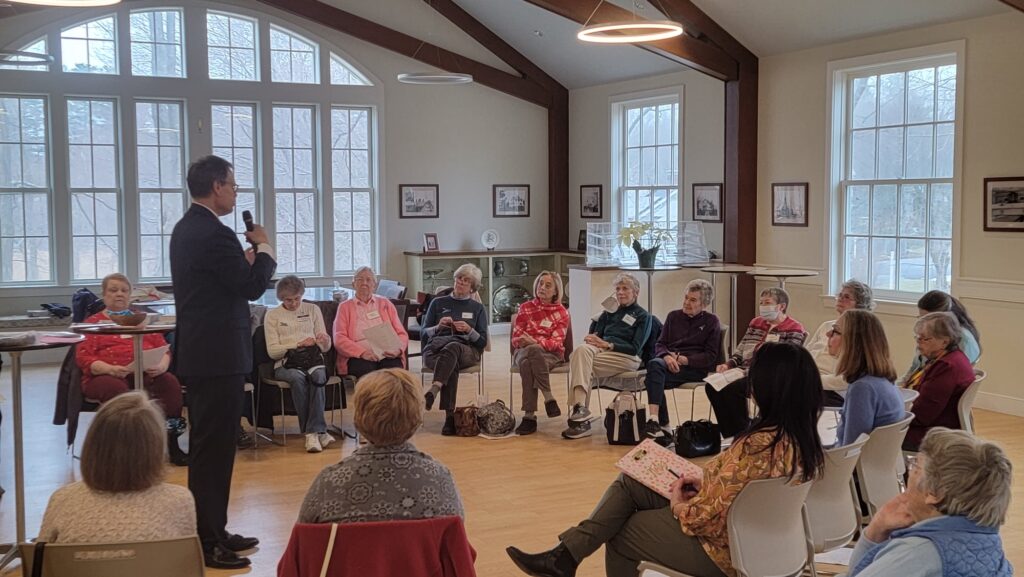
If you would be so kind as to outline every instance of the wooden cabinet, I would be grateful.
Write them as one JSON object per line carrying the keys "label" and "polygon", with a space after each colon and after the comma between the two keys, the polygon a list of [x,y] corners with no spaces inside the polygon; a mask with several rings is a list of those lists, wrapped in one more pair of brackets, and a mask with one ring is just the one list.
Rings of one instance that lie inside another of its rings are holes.
{"label": "wooden cabinet", "polygon": [[479,292],[484,305],[488,309],[490,323],[507,323],[513,308],[508,301],[524,291],[532,295],[533,281],[542,270],[556,271],[562,276],[563,284],[568,285],[568,265],[584,263],[585,255],[577,251],[555,251],[548,249],[508,249],[488,251],[484,250],[472,251],[406,252],[407,268],[408,296],[414,299],[415,291],[434,292],[439,286],[453,286],[453,273],[461,264],[470,263],[480,268],[483,278]]}

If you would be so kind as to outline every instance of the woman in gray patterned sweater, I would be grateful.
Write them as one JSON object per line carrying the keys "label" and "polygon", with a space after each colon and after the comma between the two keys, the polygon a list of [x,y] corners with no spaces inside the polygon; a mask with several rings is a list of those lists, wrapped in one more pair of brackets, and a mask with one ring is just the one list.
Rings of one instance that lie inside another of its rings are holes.
{"label": "woman in gray patterned sweater", "polygon": [[361,378],[353,400],[355,427],[369,442],[338,463],[327,467],[316,477],[305,498],[297,521],[301,523],[333,523],[420,519],[449,516],[464,516],[461,499],[450,472],[445,466],[417,449],[409,440],[421,425],[424,403],[418,380],[408,371],[401,369],[381,369]]}

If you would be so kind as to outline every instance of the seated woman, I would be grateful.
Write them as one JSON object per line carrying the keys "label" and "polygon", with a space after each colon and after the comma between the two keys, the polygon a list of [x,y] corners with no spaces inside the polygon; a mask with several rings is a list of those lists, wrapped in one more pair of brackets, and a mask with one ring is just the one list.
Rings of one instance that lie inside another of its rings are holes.
{"label": "seated woman", "polygon": [[[955,316],[961,328],[961,335],[957,345],[972,365],[977,362],[981,354],[979,331],[960,301],[947,293],[937,290],[933,290],[924,294],[918,301],[919,317],[934,312],[949,312]],[[923,355],[916,355],[911,366],[899,382],[902,386],[906,386],[906,381],[928,361]]]}
{"label": "seated woman", "polygon": [[562,432],[562,438],[577,439],[592,435],[589,402],[592,377],[612,376],[622,372],[638,370],[640,363],[640,355],[650,333],[651,317],[637,302],[640,286],[636,277],[628,273],[619,273],[613,280],[617,309],[613,312],[603,311],[596,321],[592,322],[582,345],[574,349],[570,357],[570,376],[572,409],[568,421],[568,428]]}
{"label": "seated woman", "polygon": [[[728,360],[715,369],[720,373],[735,368],[746,370],[752,361],[755,352],[766,343],[778,342],[802,345],[807,335],[800,323],[786,314],[789,302],[789,295],[782,288],[766,288],[760,293],[759,308],[759,316],[753,318],[749,324],[745,334]],[[747,399],[750,395],[746,378],[742,378],[731,383],[718,392],[711,385],[703,388],[714,410],[723,437],[731,437],[744,430],[750,422]]]}
{"label": "seated woman", "polygon": [[446,436],[455,435],[454,413],[458,387],[459,370],[478,364],[486,346],[488,325],[486,311],[482,304],[472,298],[482,282],[482,273],[478,267],[468,263],[460,266],[454,273],[455,288],[450,295],[438,297],[432,300],[424,317],[421,333],[424,366],[433,371],[433,380],[430,388],[425,395],[425,405],[428,410],[432,408],[436,395],[441,394],[440,407],[445,411],[446,416],[441,433]]}
{"label": "seated woman", "polygon": [[889,348],[884,330],[878,317],[866,310],[851,309],[843,313],[830,329],[828,344],[830,354],[838,358],[838,364],[835,369],[836,375],[849,383],[838,428],[836,446],[850,445],[862,434],[869,434],[876,428],[894,423],[902,419],[905,412],[903,400],[893,382],[897,376],[889,354]]}
{"label": "seated woman", "polygon": [[645,437],[658,439],[669,435],[661,426],[669,424],[665,395],[666,384],[678,385],[683,383],[701,381],[715,366],[721,349],[721,325],[717,316],[705,310],[714,298],[713,289],[710,283],[702,279],[695,279],[686,286],[682,309],[669,312],[655,347],[654,357],[646,365],[647,373],[645,384],[648,395],[648,421],[645,427]]}
{"label": "seated woman", "polygon": [[513,352],[513,363],[519,370],[522,382],[523,394],[522,408],[525,414],[515,433],[519,435],[533,434],[537,429],[537,410],[538,390],[543,394],[545,401],[545,410],[548,417],[557,417],[562,413],[551,392],[549,370],[565,361],[564,342],[570,320],[567,310],[562,304],[563,286],[560,274],[544,270],[536,277],[533,290],[534,298],[520,305],[511,337],[511,344]]}
{"label": "seated woman", "polygon": [[922,577],[974,575],[990,577],[1010,577],[1014,571],[1006,558],[998,530],[1005,522],[1012,491],[1012,465],[1003,450],[996,444],[979,439],[966,432],[936,427],[926,434],[920,448],[920,452],[908,465],[909,478],[906,491],[885,504],[875,515],[857,543],[849,564],[849,577],[887,577],[896,575]]}
{"label": "seated woman", "polygon": [[[133,339],[115,335],[90,334],[77,346],[76,361],[82,372],[82,392],[85,397],[104,403],[138,385],[134,382]],[[177,378],[167,370],[172,359],[169,348],[157,366],[144,371],[142,387],[161,404],[162,409],[167,418],[167,442],[170,460],[174,465],[183,466],[187,464],[187,457],[178,444],[178,438],[187,427],[182,417],[183,396],[181,386]],[[105,309],[86,318],[84,322],[89,323],[110,322],[109,314],[129,310],[129,300],[132,290],[132,284],[124,274],[112,273],[102,280],[101,291]],[[154,333],[143,336],[143,349],[148,350],[166,346],[167,342],[161,334]]]}
{"label": "seated woman", "polygon": [[822,409],[822,391],[818,372],[808,352],[799,346],[790,344],[767,344],[758,351],[749,369],[749,381],[760,410],[757,420],[726,451],[708,460],[700,477],[678,479],[671,489],[671,501],[621,473],[607,490],[590,517],[559,535],[559,546],[542,554],[526,554],[513,546],[505,549],[519,568],[532,576],[571,577],[583,559],[605,544],[606,574],[611,577],[634,577],[639,560],[649,560],[695,577],[719,577],[736,574],[731,563],[727,521],[730,507],[747,483],[754,480],[784,477],[798,483],[813,480],[823,472],[824,455],[816,425]]}
{"label": "seated woman", "polygon": [[301,301],[305,288],[302,279],[288,274],[276,283],[277,297],[281,304],[267,312],[264,321],[267,351],[270,358],[274,360],[274,378],[289,383],[293,402],[299,422],[300,430],[305,436],[305,450],[311,453],[319,453],[335,439],[326,432],[324,386],[327,379],[323,355],[331,346],[321,311],[316,304]]}
{"label": "seated woman", "polygon": [[[353,285],[355,289],[355,298],[346,300],[339,305],[333,328],[335,348],[337,352],[337,371],[339,375],[350,375],[359,378],[368,373],[381,368],[405,368],[404,354],[408,347],[408,333],[397,313],[395,306],[387,298],[374,294],[378,284],[377,276],[372,268],[364,266],[357,269],[353,278]],[[401,344],[400,348],[382,351],[379,356],[365,338],[364,331],[385,323],[390,324]]]}
{"label": "seated woman", "polygon": [[353,399],[355,428],[370,444],[360,447],[340,462],[323,469],[313,482],[303,502],[298,519],[299,523],[336,523],[420,519],[447,516],[464,516],[463,505],[450,471],[443,465],[417,449],[409,440],[422,424],[423,397],[417,377],[402,369],[382,369],[364,376],[360,381]]}
{"label": "seated woman", "polygon": [[960,428],[958,409],[958,403],[965,390],[973,383],[975,377],[971,363],[958,345],[962,338],[962,330],[954,313],[938,312],[924,315],[917,320],[914,330],[918,353],[925,358],[924,364],[907,378],[905,387],[919,391],[919,396],[914,400],[911,410],[915,415],[903,444],[903,450],[915,451],[930,427],[941,426],[956,429]]}
{"label": "seated woman", "polygon": [[80,462],[82,481],[72,483],[53,492],[44,514],[38,540],[53,543],[90,543],[151,541],[191,536],[197,533],[195,504],[191,493],[186,487],[164,483],[164,414],[143,392],[126,392],[103,404],[94,419],[84,440]]}
{"label": "seated woman", "polygon": [[[829,347],[830,331],[837,320],[829,320],[822,323],[811,337],[805,342],[805,346],[812,355],[821,375],[823,387],[826,391],[826,406],[842,406],[845,398],[840,394],[846,391],[847,381],[840,375],[836,374],[837,356],[831,353]],[[867,284],[852,279],[843,283],[840,292],[836,296],[835,309],[838,316],[849,310],[855,309],[873,311],[875,307],[872,290]]]}

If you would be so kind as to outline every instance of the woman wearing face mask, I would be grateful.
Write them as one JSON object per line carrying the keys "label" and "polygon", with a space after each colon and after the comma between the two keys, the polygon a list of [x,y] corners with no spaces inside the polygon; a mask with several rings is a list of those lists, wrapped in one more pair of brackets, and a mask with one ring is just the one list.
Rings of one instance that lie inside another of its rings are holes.
{"label": "woman wearing face mask", "polygon": [[[763,290],[760,294],[759,305],[759,316],[752,319],[745,334],[728,360],[715,369],[720,373],[735,368],[743,369],[745,373],[755,353],[764,343],[771,342],[789,343],[802,346],[808,334],[800,323],[786,314],[789,302],[789,295],[783,289],[774,287]],[[741,378],[717,392],[712,386],[703,387],[714,409],[723,437],[732,437],[746,429],[750,421],[747,408],[747,401],[749,394],[747,378]]]}
{"label": "woman wearing face mask", "polygon": [[[838,356],[830,351],[829,335],[838,320],[829,320],[822,323],[811,337],[806,341],[805,346],[813,357],[821,375],[823,386],[826,392],[825,402],[826,406],[841,407],[845,401],[840,393],[847,389],[848,383],[837,371]],[[864,283],[851,279],[842,284],[840,291],[836,296],[835,309],[838,316],[849,310],[873,311],[875,307],[871,288]]]}

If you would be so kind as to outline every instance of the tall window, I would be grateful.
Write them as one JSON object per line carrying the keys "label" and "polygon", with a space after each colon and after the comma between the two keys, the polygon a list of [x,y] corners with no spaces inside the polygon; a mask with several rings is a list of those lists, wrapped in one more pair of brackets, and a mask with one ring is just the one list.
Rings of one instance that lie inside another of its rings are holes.
{"label": "tall window", "polygon": [[274,192],[276,208],[276,252],[278,259],[278,270],[283,273],[317,273],[318,252],[317,247],[317,193],[314,166],[314,129],[315,110],[313,106],[273,106],[273,119]]}
{"label": "tall window", "polygon": [[207,18],[208,66],[210,79],[242,80],[255,81],[259,80],[259,71],[256,32],[256,21],[245,17],[209,11]]}
{"label": "tall window", "polygon": [[372,265],[374,244],[372,237],[373,209],[372,166],[370,155],[371,135],[371,110],[367,108],[333,107],[331,113],[331,145],[334,217],[334,274],[350,273],[359,267]]}
{"label": "tall window", "polygon": [[373,84],[352,66],[338,55],[330,53],[330,83],[333,85],[348,85],[369,86]]}
{"label": "tall window", "polygon": [[184,77],[184,62],[182,50],[182,14],[180,10],[158,10],[154,11],[132,12],[130,20],[132,74],[137,76]]}
{"label": "tall window", "polygon": [[0,269],[0,282],[38,282],[54,280],[51,269],[49,204],[50,200],[50,181],[48,155],[46,101],[41,97],[0,96],[0,141],[0,255],[2,259]]}
{"label": "tall window", "polygon": [[183,214],[184,200],[184,166],[182,128],[182,103],[170,101],[138,101],[136,105],[136,131],[139,204],[140,246],[140,278],[170,278],[169,245],[174,226]]}
{"label": "tall window", "polygon": [[256,106],[251,104],[224,103],[211,105],[212,148],[214,154],[231,162],[234,166],[234,175],[238,189],[235,212],[221,217],[223,223],[235,230],[244,246],[245,240],[243,234],[245,227],[241,213],[248,209],[258,220],[260,215],[257,209],[257,177],[258,172],[257,137],[255,128]]}
{"label": "tall window", "polygon": [[120,270],[120,230],[117,104],[114,99],[94,98],[68,98],[67,103],[67,121],[72,239],[72,281],[100,279],[110,273]]}
{"label": "tall window", "polygon": [[910,299],[931,289],[951,290],[954,153],[957,66],[954,55],[901,65],[856,70],[845,77],[844,136],[845,159],[841,186],[841,260],[844,277],[865,280],[882,296]]}
{"label": "tall window", "polygon": [[316,45],[296,35],[272,25],[270,29],[271,81],[276,82],[285,82],[310,84],[317,83],[317,49]]}
{"label": "tall window", "polygon": [[63,71],[70,72],[108,74],[118,74],[116,24],[116,18],[114,15],[100,18],[65,29],[61,34],[61,57]]}
{"label": "tall window", "polygon": [[678,225],[682,211],[678,184],[679,172],[679,104],[675,97],[624,105],[620,114],[621,122],[620,164],[618,194],[619,220],[626,222],[633,221],[652,222],[661,227],[674,228]]}

